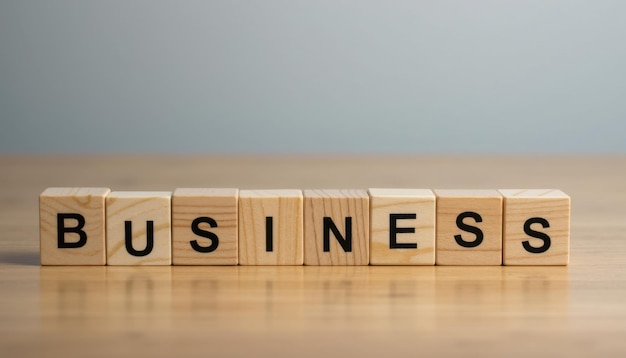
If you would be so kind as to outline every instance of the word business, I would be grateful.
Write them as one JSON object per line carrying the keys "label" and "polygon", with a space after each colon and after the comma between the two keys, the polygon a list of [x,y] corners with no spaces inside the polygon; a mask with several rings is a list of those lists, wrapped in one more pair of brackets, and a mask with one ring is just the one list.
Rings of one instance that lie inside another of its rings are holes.
{"label": "word business", "polygon": [[570,197],[559,190],[443,190],[413,189],[325,190],[252,190],[197,188],[179,188],[172,192],[139,192],[111,191],[107,188],[48,188],[40,196],[40,256],[42,265],[420,265],[568,265],[570,234]]}

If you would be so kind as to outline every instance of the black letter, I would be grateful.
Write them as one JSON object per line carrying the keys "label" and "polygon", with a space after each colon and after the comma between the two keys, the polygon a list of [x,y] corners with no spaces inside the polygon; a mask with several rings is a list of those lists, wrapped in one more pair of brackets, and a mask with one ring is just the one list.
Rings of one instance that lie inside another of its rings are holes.
{"label": "black letter", "polygon": [[455,239],[458,245],[468,248],[476,247],[482,243],[484,235],[481,229],[474,226],[468,225],[463,222],[464,219],[469,217],[474,219],[477,222],[482,222],[482,217],[478,213],[472,212],[463,212],[457,217],[456,222],[457,227],[462,230],[472,233],[476,235],[476,239],[470,242],[463,240],[462,235],[455,235]]}
{"label": "black letter", "polygon": [[532,224],[541,224],[543,228],[548,228],[550,227],[549,223],[546,219],[538,217],[534,217],[527,220],[524,224],[524,232],[529,236],[543,240],[544,244],[543,246],[537,248],[530,245],[529,241],[525,241],[522,243],[525,250],[531,253],[535,253],[536,254],[546,252],[550,248],[551,244],[551,238],[547,234],[530,229]]}
{"label": "black letter", "polygon": [[[87,240],[87,236],[85,232],[81,230],[85,224],[85,220],[83,216],[79,214],[75,213],[57,213],[57,228],[58,248],[79,248],[85,245]],[[65,233],[69,232],[79,234],[79,240],[73,243],[65,241]],[[77,226],[70,228],[65,227],[65,219],[73,219],[77,221]]]}
{"label": "black letter", "polygon": [[345,252],[352,252],[352,236],[351,223],[352,217],[345,217],[345,225],[346,235],[345,239],[341,234],[336,226],[330,217],[324,217],[323,222],[323,229],[324,233],[323,244],[323,252],[330,252],[330,231],[332,231],[337,240]]}
{"label": "black letter", "polygon": [[212,252],[216,250],[219,244],[219,239],[217,235],[211,232],[200,229],[199,226],[202,223],[207,223],[211,227],[216,227],[218,226],[215,220],[209,217],[199,217],[194,219],[191,226],[192,231],[195,235],[206,238],[211,240],[211,245],[207,246],[200,246],[197,240],[190,241],[191,246],[195,251],[203,253],[207,253]]}
{"label": "black letter", "polygon": [[153,221],[147,221],[146,240],[147,241],[145,250],[139,251],[135,250],[132,245],[132,221],[125,221],[125,245],[128,253],[134,256],[140,257],[148,255],[152,251],[153,247]]}
{"label": "black letter", "polygon": [[266,252],[272,252],[273,250],[273,217],[266,217]]}
{"label": "black letter", "polygon": [[396,221],[400,219],[416,219],[416,214],[390,214],[390,227],[389,231],[390,249],[397,249],[395,248],[404,249],[417,249],[417,243],[397,243],[397,233],[415,233],[415,228],[398,228]]}

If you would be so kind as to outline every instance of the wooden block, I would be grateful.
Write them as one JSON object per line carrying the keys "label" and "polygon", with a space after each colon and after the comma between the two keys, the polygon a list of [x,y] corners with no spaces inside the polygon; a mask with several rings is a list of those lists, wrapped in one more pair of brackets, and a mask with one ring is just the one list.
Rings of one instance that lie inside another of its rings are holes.
{"label": "wooden block", "polygon": [[514,190],[508,189],[500,191],[504,197],[503,256],[505,265],[567,265],[569,261],[570,221],[570,197],[566,194],[559,190]]}
{"label": "wooden block", "polygon": [[111,192],[106,199],[106,233],[108,265],[171,265],[171,192]]}
{"label": "wooden block", "polygon": [[368,265],[369,261],[369,197],[366,191],[362,190],[304,190],[304,227],[305,231],[304,240],[304,265]]}
{"label": "wooden block", "polygon": [[239,198],[239,264],[244,265],[303,265],[303,217],[302,190],[283,190],[241,190]]}
{"label": "wooden block", "polygon": [[172,259],[174,265],[237,265],[238,261],[238,189],[177,188],[172,195]]}
{"label": "wooden block", "polygon": [[40,196],[39,204],[40,214],[40,259],[42,265],[106,265],[105,244],[105,198],[111,191],[107,188],[48,188]]}
{"label": "wooden block", "polygon": [[369,189],[370,201],[370,265],[435,265],[435,196],[431,190],[423,189]]}
{"label": "wooden block", "polygon": [[436,261],[436,265],[502,265],[502,197],[498,191],[494,190],[434,190],[437,197],[437,205]]}
{"label": "wooden block", "polygon": [[239,189],[230,188],[216,189],[208,188],[177,188],[172,195],[172,264],[177,265],[236,265],[238,261],[237,237],[238,231],[237,216]]}

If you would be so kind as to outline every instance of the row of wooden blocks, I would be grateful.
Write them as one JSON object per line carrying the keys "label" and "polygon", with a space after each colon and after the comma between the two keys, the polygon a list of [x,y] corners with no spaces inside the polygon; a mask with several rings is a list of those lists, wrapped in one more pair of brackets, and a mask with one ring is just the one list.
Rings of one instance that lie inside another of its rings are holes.
{"label": "row of wooden blocks", "polygon": [[40,258],[43,265],[352,265],[567,265],[569,260],[570,222],[570,198],[560,190],[447,190],[405,189],[333,190],[258,190],[178,188],[173,192],[112,192],[107,188],[48,188],[40,196]]}

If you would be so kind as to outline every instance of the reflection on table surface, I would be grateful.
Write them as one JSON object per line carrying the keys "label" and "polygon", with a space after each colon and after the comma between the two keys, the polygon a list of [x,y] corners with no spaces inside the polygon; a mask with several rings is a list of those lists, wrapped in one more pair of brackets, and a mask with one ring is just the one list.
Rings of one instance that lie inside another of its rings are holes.
{"label": "reflection on table surface", "polygon": [[177,327],[230,330],[314,330],[322,327],[326,330],[353,328],[372,331],[394,329],[428,329],[453,322],[471,325],[492,320],[505,327],[508,320],[515,322],[517,313],[527,315],[537,314],[555,321],[566,319],[568,306],[568,267],[242,267],[169,267],[40,267],[40,315],[44,329],[93,327],[96,323],[101,330],[128,329],[168,329]]}

